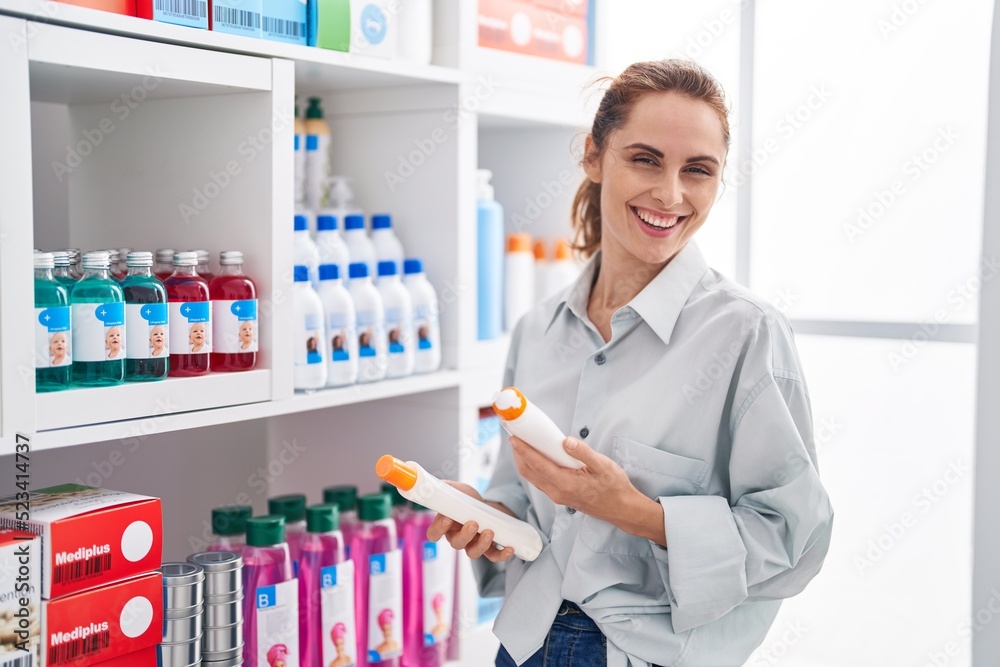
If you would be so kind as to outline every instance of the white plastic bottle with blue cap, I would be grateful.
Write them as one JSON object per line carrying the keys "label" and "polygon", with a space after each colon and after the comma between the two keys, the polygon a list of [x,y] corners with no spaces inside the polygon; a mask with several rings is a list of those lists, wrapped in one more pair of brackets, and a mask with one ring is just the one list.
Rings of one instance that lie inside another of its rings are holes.
{"label": "white plastic bottle with blue cap", "polygon": [[358,380],[358,344],[355,307],[352,298],[340,279],[339,267],[334,263],[320,264],[320,288],[318,293],[324,309],[328,348],[327,363],[327,386],[335,387],[353,384]]}
{"label": "white plastic bottle with blue cap", "polygon": [[404,377],[413,374],[415,361],[413,333],[413,304],[409,293],[400,280],[395,261],[380,261],[378,266],[379,274],[377,286],[385,307],[387,339],[388,365],[386,377],[391,378]]}
{"label": "white plastic bottle with blue cap", "polygon": [[294,268],[294,281],[293,312],[295,332],[294,367],[293,385],[296,390],[312,390],[325,386],[327,379],[326,351],[323,303],[309,282],[308,267],[297,263]]}
{"label": "white plastic bottle with blue cap", "polygon": [[340,235],[338,228],[339,218],[331,213],[323,211],[317,216],[317,232],[315,241],[318,248],[320,265],[333,264],[337,266],[340,279],[343,280],[347,277],[348,267],[350,263],[350,253],[346,244]]}
{"label": "white plastic bottle with blue cap", "polygon": [[357,326],[359,370],[358,383],[372,382],[385,379],[388,365],[385,329],[385,313],[383,301],[379,291],[373,284],[366,264],[362,262],[352,262],[349,268],[350,276],[349,291],[355,306]]}
{"label": "white plastic bottle with blue cap", "polygon": [[413,303],[413,327],[415,338],[414,352],[415,358],[414,373],[429,373],[440,369],[441,360],[439,314],[439,304],[436,292],[424,273],[421,259],[409,258],[404,261],[404,270],[403,283],[409,292]]}
{"label": "white plastic bottle with blue cap", "polygon": [[[349,215],[345,218],[344,229],[344,240],[347,246],[352,263],[365,263],[369,277],[375,277],[377,262],[375,248],[365,230],[364,216],[360,215]],[[353,280],[353,275],[348,277]]]}
{"label": "white plastic bottle with blue cap", "polygon": [[319,248],[309,235],[307,216],[298,212],[294,217],[293,261],[296,266],[301,265],[307,267],[308,278],[314,289],[318,287],[319,282],[318,269],[320,262]]}
{"label": "white plastic bottle with blue cap", "polygon": [[393,231],[391,215],[385,214],[377,214],[372,216],[372,226],[371,241],[374,246],[378,262],[391,261],[395,263],[397,274],[401,276],[403,269],[404,249],[400,241]]}

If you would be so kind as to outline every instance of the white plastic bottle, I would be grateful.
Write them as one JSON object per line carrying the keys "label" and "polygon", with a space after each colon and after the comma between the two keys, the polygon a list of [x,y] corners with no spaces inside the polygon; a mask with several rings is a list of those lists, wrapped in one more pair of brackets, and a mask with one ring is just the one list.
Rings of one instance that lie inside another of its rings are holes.
{"label": "white plastic bottle", "polygon": [[504,278],[504,323],[506,331],[512,331],[520,318],[532,308],[535,298],[534,278],[535,274],[535,260],[531,245],[531,236],[520,232],[508,235],[507,252],[505,257]]}
{"label": "white plastic bottle", "polygon": [[372,215],[372,226],[371,241],[375,248],[377,261],[391,261],[395,263],[397,274],[401,276],[403,269],[404,250],[401,243],[394,233],[392,226],[391,216],[387,214]]}
{"label": "white plastic bottle", "polygon": [[328,206],[327,195],[328,179],[331,174],[331,139],[330,128],[325,120],[320,97],[310,97],[305,120],[306,141],[305,172],[306,206],[314,211]]}
{"label": "white plastic bottle", "polygon": [[391,378],[404,377],[412,374],[414,370],[415,358],[413,328],[413,304],[409,292],[402,283],[398,274],[395,262],[389,261],[380,261],[378,266],[379,274],[377,286],[385,307],[388,365],[386,377]]}
{"label": "white plastic bottle", "polygon": [[301,213],[296,213],[294,219],[293,256],[293,264],[305,266],[308,272],[308,278],[314,289],[318,287],[319,282],[318,269],[320,262],[319,248],[309,235],[307,216]]}
{"label": "white plastic bottle", "polygon": [[507,387],[493,396],[493,409],[500,418],[503,425],[510,433],[536,449],[559,466],[576,469],[582,468],[583,464],[565,452],[563,445],[565,436],[555,423],[537,406],[529,402],[519,390],[513,387]]}
{"label": "white plastic bottle", "polygon": [[[348,248],[352,263],[364,263],[367,269],[369,277],[376,276],[376,266],[377,261],[375,248],[365,231],[364,216],[353,214],[346,216],[344,224],[344,240]],[[352,280],[354,276],[349,276]]]}
{"label": "white plastic bottle", "polygon": [[409,0],[403,4],[399,16],[399,25],[397,51],[397,58],[425,65],[430,64],[432,55],[432,31],[433,17],[432,0]]}
{"label": "white plastic bottle", "polygon": [[415,337],[415,358],[414,373],[427,373],[439,370],[441,363],[439,312],[439,304],[436,292],[424,273],[421,259],[409,258],[404,261],[404,272],[403,283],[410,293],[413,304],[413,325]]}
{"label": "white plastic bottle", "polygon": [[535,271],[535,299],[536,303],[541,302],[546,296],[547,273],[550,265],[547,256],[545,241],[540,239],[534,243]]}
{"label": "white plastic bottle", "polygon": [[555,258],[550,265],[547,273],[544,298],[548,297],[561,292],[572,284],[578,277],[580,273],[580,268],[573,258],[571,244],[565,239],[558,239],[556,243]]}
{"label": "white plastic bottle", "polygon": [[385,311],[381,296],[377,288],[373,285],[365,263],[356,261],[349,266],[350,276],[349,291],[355,307],[357,325],[359,366],[358,383],[374,382],[385,378],[388,365],[385,329]]}
{"label": "white plastic bottle", "polygon": [[[348,215],[363,215],[363,211],[355,205],[353,192],[350,186],[350,178],[343,176],[332,176],[328,177],[329,192],[328,196],[329,202],[324,211],[336,216],[342,226]],[[346,277],[342,275],[342,280]]]}
{"label": "white plastic bottle", "polygon": [[295,107],[294,130],[294,195],[295,207],[306,206],[306,179],[305,175],[306,165],[306,126],[299,114],[297,103]]}
{"label": "white plastic bottle", "polygon": [[336,264],[329,263],[320,265],[320,288],[318,293],[324,309],[326,337],[329,344],[327,358],[327,386],[335,387],[353,384],[358,380],[358,345],[355,308],[352,298],[340,279],[339,269]]}
{"label": "white plastic bottle", "polygon": [[318,248],[320,265],[333,264],[337,266],[341,281],[347,276],[348,267],[350,263],[350,255],[347,245],[341,237],[338,228],[338,218],[333,214],[326,212],[321,212],[317,217],[317,230],[315,242]]}
{"label": "white plastic bottle", "polygon": [[322,388],[327,382],[327,367],[324,362],[326,355],[323,305],[319,297],[310,285],[307,266],[295,265],[294,272],[293,314],[295,330],[294,371],[293,382],[295,390],[308,390]]}
{"label": "white plastic bottle", "polygon": [[413,461],[404,462],[390,455],[383,455],[376,464],[376,475],[397,487],[404,498],[444,515],[457,522],[464,524],[470,521],[476,521],[481,531],[489,529],[494,532],[494,542],[499,545],[512,547],[516,556],[526,561],[533,561],[542,551],[542,541],[537,531],[530,525],[506,514],[452,487],[429,473]]}

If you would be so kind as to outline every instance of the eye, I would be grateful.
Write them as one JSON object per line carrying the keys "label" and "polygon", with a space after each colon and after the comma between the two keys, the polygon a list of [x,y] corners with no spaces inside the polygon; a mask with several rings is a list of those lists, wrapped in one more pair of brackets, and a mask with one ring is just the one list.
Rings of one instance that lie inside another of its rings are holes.
{"label": "eye", "polygon": [[643,154],[633,156],[632,161],[635,163],[648,164],[646,165],[656,166],[657,162],[650,156]]}
{"label": "eye", "polygon": [[693,166],[688,169],[688,171],[702,175],[707,176],[712,176],[713,174],[708,170],[703,167],[699,166]]}

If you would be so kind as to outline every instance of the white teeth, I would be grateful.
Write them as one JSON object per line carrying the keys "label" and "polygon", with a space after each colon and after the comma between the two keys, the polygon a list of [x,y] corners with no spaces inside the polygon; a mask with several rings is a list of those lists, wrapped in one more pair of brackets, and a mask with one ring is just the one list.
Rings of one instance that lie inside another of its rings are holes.
{"label": "white teeth", "polygon": [[678,223],[681,217],[675,217],[668,224],[667,220],[663,219],[641,210],[633,208],[639,218],[648,224],[655,227],[663,229],[671,228]]}

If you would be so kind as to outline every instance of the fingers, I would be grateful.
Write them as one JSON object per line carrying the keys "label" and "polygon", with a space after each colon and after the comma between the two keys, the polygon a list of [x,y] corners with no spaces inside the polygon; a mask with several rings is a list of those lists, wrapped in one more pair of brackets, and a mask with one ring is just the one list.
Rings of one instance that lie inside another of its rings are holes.
{"label": "fingers", "polygon": [[496,548],[496,546],[491,545],[484,555],[489,560],[493,562],[503,562],[511,559],[514,555],[514,549],[511,547],[507,547],[501,550]]}
{"label": "fingers", "polygon": [[428,527],[426,536],[429,541],[436,542],[447,533],[454,523],[451,519],[439,513]]}
{"label": "fingers", "polygon": [[471,521],[463,525],[459,530],[448,533],[447,538],[452,547],[458,550],[465,550],[476,538],[479,530],[478,525],[475,521]]}

